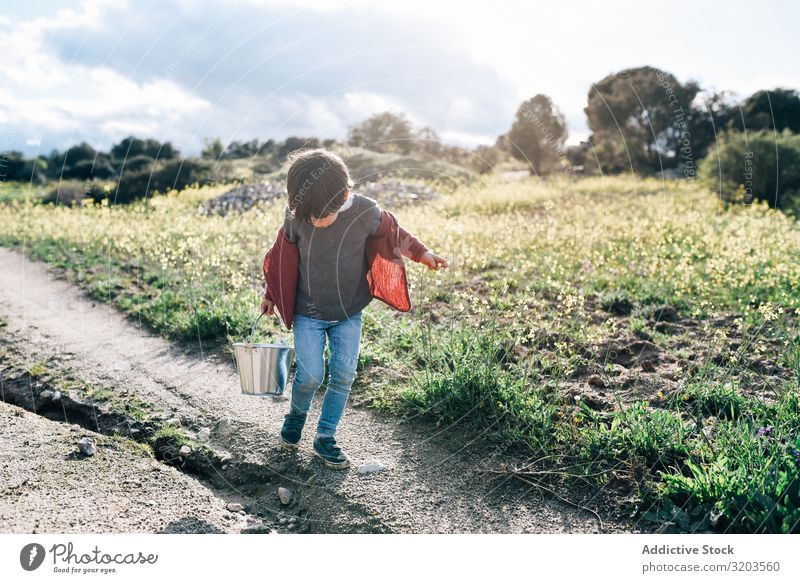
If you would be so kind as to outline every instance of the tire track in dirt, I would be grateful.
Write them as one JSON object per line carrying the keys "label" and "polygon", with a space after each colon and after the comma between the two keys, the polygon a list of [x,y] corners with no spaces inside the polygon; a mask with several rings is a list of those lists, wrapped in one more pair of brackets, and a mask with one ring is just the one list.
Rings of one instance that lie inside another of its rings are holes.
{"label": "tire track in dirt", "polygon": [[[0,248],[0,312],[15,337],[24,339],[26,352],[47,357],[66,357],[84,378],[112,385],[115,391],[127,391],[148,402],[166,416],[179,416],[188,426],[212,428],[211,445],[227,451],[239,467],[252,467],[254,476],[268,476],[270,481],[254,479],[252,485],[235,485],[246,507],[264,497],[274,498],[278,485],[294,490],[296,503],[312,532],[597,532],[596,518],[552,499],[530,496],[519,484],[495,482],[480,470],[504,461],[506,451],[492,446],[483,436],[466,438],[460,427],[436,428],[424,422],[408,423],[361,408],[347,408],[337,436],[353,461],[353,469],[339,472],[327,469],[313,454],[310,446],[323,390],[317,395],[298,454],[279,450],[277,434],[287,408],[287,402],[241,395],[233,362],[198,356],[143,329],[110,306],[94,301],[69,283],[54,276],[46,264],[29,260],[19,252]],[[377,474],[362,476],[354,468],[361,462],[377,458],[388,468]],[[626,526],[604,516],[607,531],[622,531]],[[219,467],[218,478],[225,481],[225,470]],[[226,431],[217,431],[222,421]]]}

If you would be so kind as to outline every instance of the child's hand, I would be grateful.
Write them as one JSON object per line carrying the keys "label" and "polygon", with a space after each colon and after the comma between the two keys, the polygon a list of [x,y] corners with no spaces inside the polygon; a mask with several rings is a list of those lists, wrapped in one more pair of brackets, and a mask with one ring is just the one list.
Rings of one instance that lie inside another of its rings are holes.
{"label": "child's hand", "polygon": [[438,270],[442,267],[445,268],[449,267],[448,262],[443,258],[435,254],[428,251],[421,257],[420,262],[425,265],[431,270]]}
{"label": "child's hand", "polygon": [[268,315],[274,315],[274,302],[264,298],[261,304],[261,312],[262,314],[266,313]]}

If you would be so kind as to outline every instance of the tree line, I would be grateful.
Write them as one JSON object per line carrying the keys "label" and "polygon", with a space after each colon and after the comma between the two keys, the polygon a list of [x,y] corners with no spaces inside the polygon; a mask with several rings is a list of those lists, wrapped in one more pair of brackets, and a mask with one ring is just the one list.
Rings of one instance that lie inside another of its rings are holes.
{"label": "tree line", "polygon": [[[0,156],[0,179],[39,182],[68,179],[118,182],[117,201],[143,196],[150,192],[220,179],[221,161],[249,159],[259,174],[278,170],[291,152],[302,148],[343,146],[376,152],[432,156],[483,173],[489,172],[510,156],[522,162],[531,174],[542,176],[555,172],[664,174],[703,179],[727,200],[749,202],[756,199],[768,200],[773,207],[785,207],[800,190],[800,179],[792,161],[800,157],[796,134],[800,133],[800,97],[794,89],[761,90],[738,103],[729,92],[706,92],[693,80],[681,83],[674,75],[652,66],[625,69],[603,78],[590,86],[584,111],[591,134],[584,143],[566,147],[568,133],[564,116],[548,95],[537,94],[520,105],[510,128],[491,145],[469,149],[444,143],[432,127],[415,128],[403,113],[380,112],[349,128],[345,145],[333,139],[291,136],[282,141],[233,141],[226,145],[219,139],[206,140],[200,158],[182,158],[172,143],[129,136],[103,153],[85,142],[30,160],[14,150]],[[707,162],[713,149],[716,167]]]}

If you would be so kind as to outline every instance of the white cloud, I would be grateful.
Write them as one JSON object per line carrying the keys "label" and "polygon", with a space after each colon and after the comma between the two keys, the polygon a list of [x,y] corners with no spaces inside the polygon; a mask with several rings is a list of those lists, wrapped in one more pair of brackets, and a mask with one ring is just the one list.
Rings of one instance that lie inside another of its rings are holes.
{"label": "white cloud", "polygon": [[[195,96],[170,79],[155,79],[145,82],[136,82],[119,72],[104,66],[89,67],[74,63],[66,63],[47,48],[47,34],[55,30],[73,30],[100,29],[105,26],[103,19],[108,10],[124,7],[126,3],[107,0],[90,0],[82,3],[79,9],[64,9],[51,17],[41,17],[0,32],[0,53],[6,56],[0,74],[4,86],[0,90],[0,124],[12,124],[29,135],[91,135],[98,139],[103,135],[112,140],[134,133],[150,135],[157,134],[163,125],[207,109],[210,105],[205,99]],[[26,146],[38,145],[40,139],[26,140]]]}

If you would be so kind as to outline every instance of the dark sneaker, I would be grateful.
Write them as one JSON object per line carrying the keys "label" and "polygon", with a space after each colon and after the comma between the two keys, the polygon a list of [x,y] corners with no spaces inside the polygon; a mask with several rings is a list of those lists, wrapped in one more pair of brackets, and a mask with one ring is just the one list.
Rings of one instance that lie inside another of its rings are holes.
{"label": "dark sneaker", "polygon": [[328,467],[335,469],[345,469],[350,465],[350,461],[347,456],[336,443],[334,437],[319,437],[315,438],[313,446],[315,454],[323,460]]}
{"label": "dark sneaker", "polygon": [[281,436],[281,445],[284,449],[293,450],[297,450],[299,442],[306,419],[306,415],[290,413],[286,415],[280,434]]}

